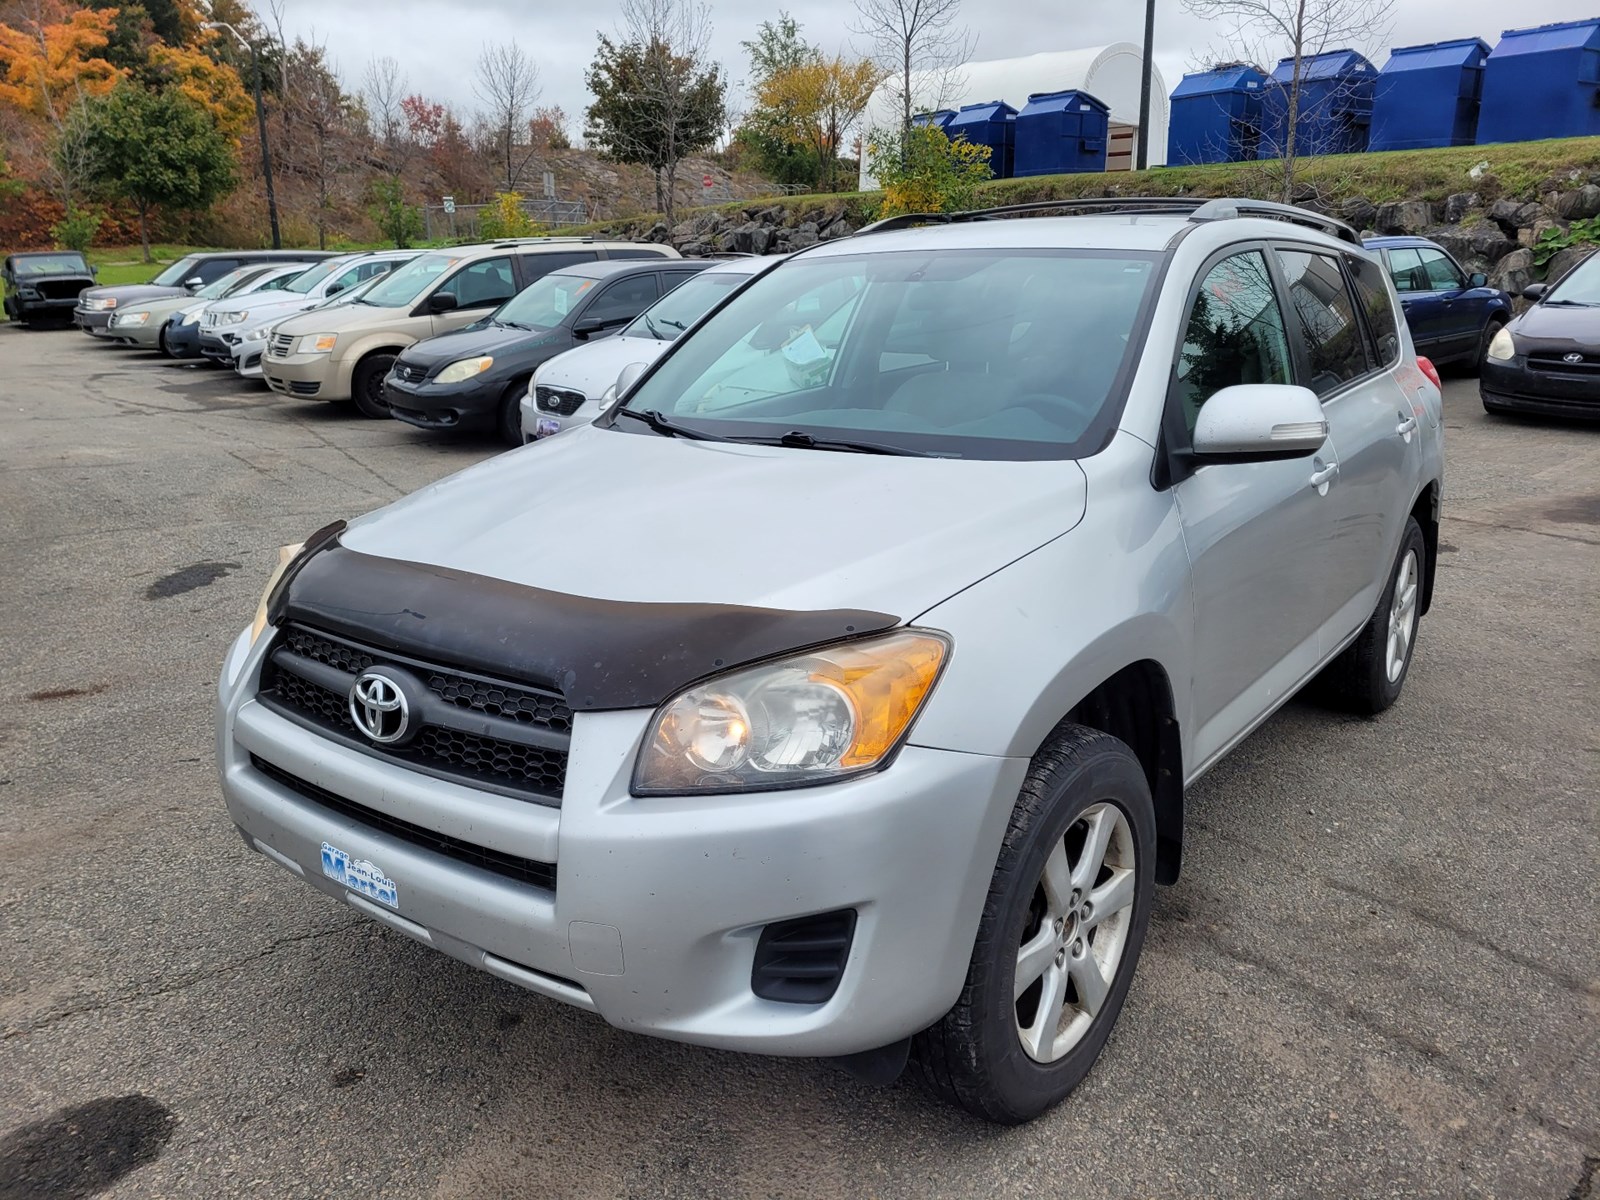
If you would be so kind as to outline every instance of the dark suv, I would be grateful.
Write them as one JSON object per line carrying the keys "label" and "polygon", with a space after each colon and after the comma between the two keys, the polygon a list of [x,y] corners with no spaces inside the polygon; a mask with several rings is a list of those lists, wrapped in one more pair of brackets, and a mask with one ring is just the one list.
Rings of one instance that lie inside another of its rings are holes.
{"label": "dark suv", "polygon": [[314,262],[331,256],[331,252],[291,250],[235,250],[191,254],[168,266],[149,283],[90,288],[82,292],[72,313],[75,323],[85,332],[97,337],[110,338],[109,324],[119,306],[195,292],[241,266],[277,262]]}
{"label": "dark suv", "polygon": [[5,258],[3,268],[4,311],[7,317],[22,324],[29,324],[44,318],[69,321],[80,292],[94,285],[95,271],[78,251],[15,252]]}

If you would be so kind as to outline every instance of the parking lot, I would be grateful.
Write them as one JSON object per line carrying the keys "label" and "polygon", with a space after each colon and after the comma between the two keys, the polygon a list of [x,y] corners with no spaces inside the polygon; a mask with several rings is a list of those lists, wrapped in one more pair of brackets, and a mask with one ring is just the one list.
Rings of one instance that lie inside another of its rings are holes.
{"label": "parking lot", "polygon": [[76,332],[0,329],[0,702],[0,1200],[39,1196],[327,1196],[1391,1196],[1594,1197],[1600,1152],[1600,429],[1486,419],[1470,379],[1447,382],[1448,471],[1439,587],[1402,702],[1374,723],[1293,702],[1195,788],[1183,880],[1160,892],[1140,970],[1111,1044],[1083,1088],[1031,1127],[997,1130],[941,1107],[908,1084],[875,1090],[822,1063],[749,1058],[634,1037],[449,960],[322,898],[240,844],[213,776],[212,703],[223,648],[254,610],[274,549],[332,520],[368,510],[501,450],[492,440],[446,440],[333,405],[286,401],[224,373],[104,347]]}

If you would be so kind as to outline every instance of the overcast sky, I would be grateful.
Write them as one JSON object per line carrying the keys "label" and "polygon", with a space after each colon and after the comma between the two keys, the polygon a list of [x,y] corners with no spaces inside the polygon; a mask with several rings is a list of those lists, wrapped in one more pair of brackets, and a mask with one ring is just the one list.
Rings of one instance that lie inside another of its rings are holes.
{"label": "overcast sky", "polygon": [[[594,52],[597,33],[616,30],[616,0],[532,0],[286,0],[286,31],[324,42],[350,89],[358,89],[365,65],[372,56],[391,56],[399,62],[412,90],[453,104],[465,114],[476,108],[471,82],[473,64],[486,41],[516,40],[539,62],[544,103],[564,107],[576,136],[589,98],[582,78]],[[1142,40],[1143,4],[1136,0],[1022,0],[1012,3],[966,0],[962,16],[978,40],[976,59],[989,59]],[[1381,69],[1389,48],[1477,35],[1493,46],[1504,29],[1594,17],[1600,10],[1595,0],[1395,0],[1392,32],[1359,46]],[[1215,32],[1183,12],[1180,0],[1157,0],[1156,60],[1170,90],[1192,63],[1205,56]],[[715,32],[713,47],[739,94],[733,106],[743,110],[746,61],[739,44],[778,9],[767,0],[714,0],[711,6]],[[805,37],[829,50],[849,50],[853,0],[794,0],[789,9],[802,24]]]}

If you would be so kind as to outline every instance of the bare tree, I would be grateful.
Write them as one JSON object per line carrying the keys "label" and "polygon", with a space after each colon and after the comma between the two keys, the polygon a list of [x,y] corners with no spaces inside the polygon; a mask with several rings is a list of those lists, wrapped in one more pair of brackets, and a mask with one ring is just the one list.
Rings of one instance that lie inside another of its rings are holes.
{"label": "bare tree", "polygon": [[374,56],[368,63],[364,76],[362,92],[371,134],[382,148],[388,172],[395,177],[404,174],[411,144],[406,136],[406,121],[401,102],[409,91],[409,82],[395,58],[387,56]]}
{"label": "bare tree", "polygon": [[[1231,47],[1242,47],[1246,53],[1233,52],[1232,59],[1259,57],[1262,47],[1277,47],[1292,63],[1292,73],[1285,89],[1285,131],[1281,143],[1273,147],[1281,167],[1280,194],[1285,203],[1294,199],[1297,127],[1305,110],[1305,61],[1331,49],[1382,42],[1391,27],[1395,0],[1180,0],[1184,9],[1201,20],[1231,28],[1224,41]],[[1342,89],[1333,89],[1319,101],[1325,105],[1338,104]]]}
{"label": "bare tree", "polygon": [[506,190],[516,192],[521,175],[534,155],[534,150],[528,143],[530,111],[540,96],[537,66],[515,41],[487,44],[478,60],[473,90],[485,109],[482,119],[494,138],[496,163],[503,169]]}
{"label": "bare tree", "polygon": [[327,59],[325,46],[297,39],[286,59],[290,87],[285,97],[285,118],[293,116],[297,134],[287,156],[292,172],[311,183],[316,198],[315,215],[319,248],[326,249],[329,218],[345,191],[347,165],[353,148],[352,129],[356,116],[352,99],[343,92],[335,67]]}
{"label": "bare tree", "polygon": [[886,73],[886,84],[901,110],[901,128],[909,128],[914,109],[940,106],[961,87],[959,68],[971,58],[977,43],[965,26],[957,24],[961,0],[855,0],[856,15],[850,29],[870,43],[872,55]]}

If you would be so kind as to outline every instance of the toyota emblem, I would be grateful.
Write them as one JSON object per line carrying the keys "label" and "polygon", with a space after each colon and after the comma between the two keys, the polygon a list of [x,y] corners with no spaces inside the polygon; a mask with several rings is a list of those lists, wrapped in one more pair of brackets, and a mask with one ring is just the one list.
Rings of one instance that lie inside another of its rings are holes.
{"label": "toyota emblem", "polygon": [[1584,356],[1580,353],[1573,352],[1565,355],[1563,361],[1570,365],[1576,365],[1584,362]]}
{"label": "toyota emblem", "polygon": [[349,712],[357,728],[374,743],[386,744],[398,741],[408,732],[410,713],[404,691],[396,680],[379,671],[367,671],[357,677],[349,692]]}

